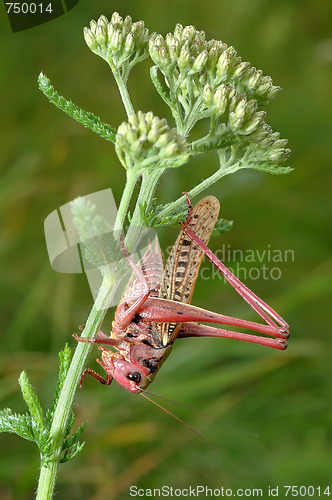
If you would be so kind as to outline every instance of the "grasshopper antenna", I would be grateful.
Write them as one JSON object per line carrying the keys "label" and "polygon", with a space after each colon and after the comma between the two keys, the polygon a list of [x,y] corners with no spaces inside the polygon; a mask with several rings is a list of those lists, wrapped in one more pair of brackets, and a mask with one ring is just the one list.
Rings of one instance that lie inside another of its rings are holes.
{"label": "grasshopper antenna", "polygon": [[139,394],[149,401],[175,419],[180,422],[192,432],[202,440],[211,448],[221,457],[235,469],[249,484],[251,484],[247,477],[243,474],[239,468],[235,466],[235,464],[225,455],[203,436],[197,431],[187,423],[171,412],[150,398],[143,393],[147,391],[143,391]]}
{"label": "grasshopper antenna", "polygon": [[168,402],[176,405],[190,410],[198,414],[208,418],[216,422],[221,422],[225,426],[230,428],[235,429],[244,433],[252,436],[258,439],[259,434],[254,433],[246,429],[239,427],[219,418],[216,418],[207,413],[180,402],[161,396],[145,390],[144,389],[144,393],[154,397]]}

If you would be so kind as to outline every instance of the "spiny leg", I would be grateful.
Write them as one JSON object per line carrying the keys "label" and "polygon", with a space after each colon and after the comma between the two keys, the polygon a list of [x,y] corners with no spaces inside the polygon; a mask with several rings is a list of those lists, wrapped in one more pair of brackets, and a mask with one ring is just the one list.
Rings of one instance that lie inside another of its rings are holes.
{"label": "spiny leg", "polygon": [[188,213],[186,219],[185,224],[187,224],[190,222],[192,214],[193,208],[193,206],[190,198],[187,192],[183,191],[185,192],[182,192],[182,195],[185,195],[186,199],[186,201],[188,208]]}
{"label": "spiny leg", "polygon": [[285,350],[287,347],[287,342],[281,338],[275,339],[249,334],[228,330],[208,326],[194,323],[183,323],[178,334],[178,338],[197,337],[215,337],[232,339],[245,341],[262,345],[280,350]]}
{"label": "spiny leg", "polygon": [[147,279],[143,268],[141,271],[134,261],[128,251],[125,245],[123,236],[121,236],[120,241],[120,247],[126,258],[130,266],[137,277],[142,283],[145,289],[145,290],[135,301],[128,309],[125,303],[119,305],[118,314],[116,317],[115,324],[115,329],[121,330],[130,324],[133,318],[140,310],[145,302],[148,298],[151,292],[149,288]]}
{"label": "spiny leg", "polygon": [[[83,372],[80,378],[79,383],[79,388],[81,388],[83,383],[83,381],[86,376],[86,375],[90,375],[104,385],[110,385],[113,379],[112,375],[111,375],[107,373],[106,377],[103,377],[95,371],[90,368],[86,368]],[[96,361],[103,366],[101,363],[102,363],[98,358]]]}
{"label": "spiny leg", "polygon": [[191,202],[187,194],[188,216],[184,223],[180,223],[183,230],[192,241],[198,245],[209,259],[219,270],[226,279],[250,306],[257,312],[260,317],[266,321],[266,323],[280,333],[287,334],[289,331],[289,326],[286,321],[267,304],[255,294],[234,275],[199,238],[188,226],[190,219]]}
{"label": "spiny leg", "polygon": [[194,233],[189,229],[184,228],[185,231],[188,236],[200,245],[205,254],[209,259],[219,270],[226,279],[250,306],[257,312],[260,317],[266,321],[266,323],[283,333],[289,333],[289,326],[286,321],[267,304],[255,294],[234,275],[216,256],[204,243],[199,241]]}
{"label": "spiny leg", "polygon": [[116,348],[118,346],[121,341],[114,339],[111,338],[104,334],[102,338],[96,337],[87,338],[85,337],[80,337],[76,334],[72,334],[73,338],[77,341],[82,343],[99,344],[106,345],[110,345]]}

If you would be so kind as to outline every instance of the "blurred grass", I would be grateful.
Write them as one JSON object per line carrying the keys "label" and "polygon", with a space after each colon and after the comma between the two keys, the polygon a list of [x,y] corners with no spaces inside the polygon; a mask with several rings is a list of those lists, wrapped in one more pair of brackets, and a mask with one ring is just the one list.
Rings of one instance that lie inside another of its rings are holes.
{"label": "blurred grass", "polygon": [[[287,352],[277,354],[261,347],[220,340],[187,339],[178,342],[152,387],[153,392],[206,411],[217,420],[205,418],[180,407],[168,407],[198,430],[237,466],[254,486],[297,484],[327,485],[330,480],[331,418],[331,321],[328,313],[331,300],[331,196],[332,8],[329,0],[273,3],[267,0],[209,1],[128,2],[100,1],[97,5],[83,0],[67,15],[41,27],[12,34],[4,14],[1,19],[0,47],[2,64],[1,93],[2,97],[0,206],[2,216],[0,250],[1,263],[0,318],[2,330],[0,408],[9,406],[16,411],[25,411],[17,383],[20,371],[25,368],[46,406],[54,390],[57,366],[57,353],[70,338],[86,318],[92,301],[85,276],[56,274],[49,266],[43,234],[43,221],[51,211],[77,196],[111,187],[118,202],[125,178],[112,146],[69,119],[46,101],[37,88],[37,76],[41,70],[49,77],[59,92],[116,127],[125,116],[107,65],[92,55],[83,42],[81,31],[91,18],[118,10],[123,15],[130,14],[135,20],[144,19],[150,29],[166,34],[178,21],[205,30],[209,38],[217,38],[235,46],[241,56],[274,78],[284,89],[268,107],[268,122],[290,140],[292,174],[278,177],[256,172],[241,172],[224,180],[210,191],[220,199],[222,216],[235,221],[233,231],[211,242],[213,250],[229,245],[235,249],[294,249],[295,260],[278,263],[283,274],[279,280],[247,280],[247,284],[290,321],[292,336]],[[80,456],[60,469],[57,497],[63,499],[127,499],[130,484],[147,488],[204,484],[210,487],[250,487],[238,472],[189,431],[153,406],[115,386],[104,388],[90,380],[76,398],[77,424],[89,420],[85,434],[86,446]],[[5,500],[33,498],[38,468],[38,451],[33,445],[14,436],[1,435],[0,468],[0,498]],[[217,279],[198,281],[193,303],[230,315],[254,318],[232,290]],[[200,158],[165,177],[159,187],[160,201],[168,201],[191,187],[216,166],[212,157]],[[147,76],[148,62],[133,71],[130,88],[136,108],[170,117],[153,90]],[[173,243],[178,230],[159,231],[163,248]],[[259,434],[258,439],[240,429]]]}

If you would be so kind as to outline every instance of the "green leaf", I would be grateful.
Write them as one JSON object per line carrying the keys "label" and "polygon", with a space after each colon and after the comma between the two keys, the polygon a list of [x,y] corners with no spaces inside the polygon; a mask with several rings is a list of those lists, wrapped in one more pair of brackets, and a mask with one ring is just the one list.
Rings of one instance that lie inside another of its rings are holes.
{"label": "green leaf", "polygon": [[108,124],[102,122],[100,118],[91,112],[88,112],[80,108],[70,101],[61,96],[54,88],[47,77],[41,73],[38,78],[39,88],[49,100],[53,104],[70,116],[75,120],[99,135],[103,138],[113,143],[115,142],[116,130]]}
{"label": "green leaf", "polygon": [[0,432],[5,432],[14,433],[25,439],[32,441],[35,441],[35,435],[33,429],[32,421],[30,415],[26,414],[18,414],[12,413],[11,409],[8,408],[0,411]]}
{"label": "green leaf", "polygon": [[63,442],[62,450],[64,450],[64,454],[60,461],[61,462],[67,462],[73,458],[82,450],[85,443],[79,443],[79,439],[84,430],[86,426],[86,422],[83,422],[79,428],[70,436],[68,436],[69,433],[74,420],[74,414],[72,413],[71,423],[68,429],[67,435]]}
{"label": "green leaf", "polygon": [[50,408],[47,410],[46,415],[48,422],[51,422],[53,418],[55,409],[57,405],[60,394],[69,369],[71,358],[71,350],[67,344],[66,344],[63,351],[59,352],[59,374],[53,402]]}
{"label": "green leaf", "polygon": [[157,91],[166,104],[170,107],[172,107],[172,103],[158,77],[158,66],[155,65],[150,68],[150,76],[153,83]]}
{"label": "green leaf", "polygon": [[248,168],[262,171],[277,175],[286,174],[290,173],[293,169],[290,167],[284,167],[277,164],[269,163],[271,162],[259,161],[255,161],[253,162],[246,162],[239,168]]}
{"label": "green leaf", "polygon": [[81,435],[85,429],[86,427],[86,422],[83,422],[73,434],[65,438],[62,449],[64,450],[71,447],[75,444],[79,442],[78,441]]}
{"label": "green leaf", "polygon": [[148,227],[172,226],[174,227],[178,225],[180,221],[185,221],[188,212],[187,208],[182,209],[184,210],[179,210],[175,213],[165,216],[160,217],[159,214],[162,211],[167,208],[168,205],[158,205],[157,207],[153,207],[148,214],[145,211],[146,207],[143,205],[141,205],[140,208],[144,222],[144,224]]}
{"label": "green leaf", "polygon": [[34,431],[38,429],[43,429],[45,426],[45,420],[42,408],[39,401],[37,394],[32,386],[29,382],[28,377],[25,371],[22,371],[19,378],[19,382],[21,389],[23,397],[29,409],[32,420],[36,426],[33,426]]}
{"label": "green leaf", "polygon": [[240,141],[239,137],[236,135],[226,136],[218,136],[210,138],[204,138],[193,142],[190,146],[189,154],[194,155],[201,154],[209,151],[221,149],[226,148],[235,144],[239,143]]}
{"label": "green leaf", "polygon": [[66,450],[63,456],[60,460],[60,463],[64,463],[67,462],[75,457],[83,448],[85,444],[85,442],[81,443],[78,442],[69,449]]}

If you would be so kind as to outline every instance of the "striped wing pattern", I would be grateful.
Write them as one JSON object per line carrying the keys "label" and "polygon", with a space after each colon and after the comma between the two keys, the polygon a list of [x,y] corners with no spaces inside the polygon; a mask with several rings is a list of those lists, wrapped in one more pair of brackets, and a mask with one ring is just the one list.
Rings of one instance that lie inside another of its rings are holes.
{"label": "striped wing pattern", "polygon": [[[161,283],[159,294],[159,298],[172,300],[190,304],[199,270],[202,260],[204,254],[200,247],[193,242],[182,229],[173,247],[166,263]],[[218,200],[212,196],[208,196],[199,201],[193,209],[190,221],[187,225],[206,245],[209,240],[215,224],[218,218],[220,206]],[[159,325],[162,344],[165,346],[173,343],[182,324],[174,323],[163,323]]]}
{"label": "striped wing pattern", "polygon": [[126,300],[133,297],[136,298],[141,296],[146,291],[146,287],[151,290],[150,295],[152,297],[158,297],[158,292],[163,272],[163,261],[157,237],[154,242],[153,247],[149,241],[147,251],[137,265],[138,268],[144,278],[144,281],[133,272],[130,280],[124,292],[122,300]]}

